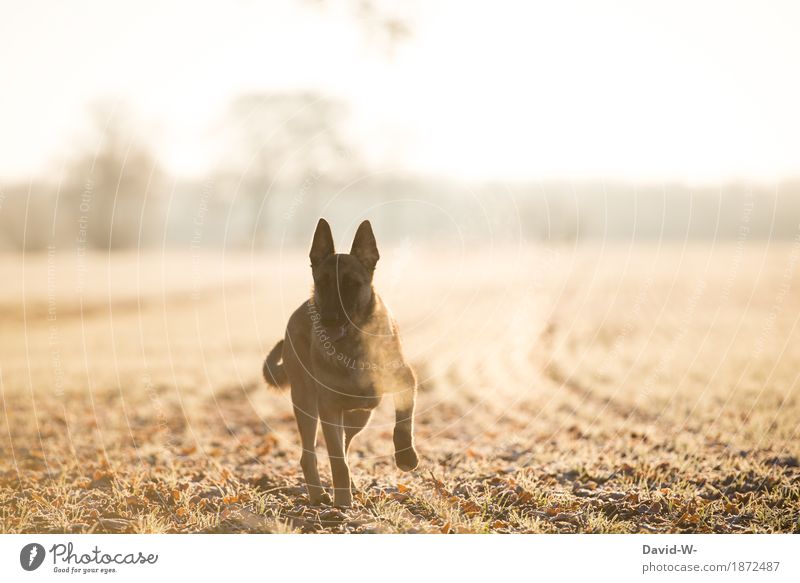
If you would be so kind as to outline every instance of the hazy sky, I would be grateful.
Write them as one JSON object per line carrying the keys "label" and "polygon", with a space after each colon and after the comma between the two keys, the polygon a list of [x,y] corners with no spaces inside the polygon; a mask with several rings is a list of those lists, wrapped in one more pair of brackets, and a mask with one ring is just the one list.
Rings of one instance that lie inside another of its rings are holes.
{"label": "hazy sky", "polygon": [[87,0],[70,2],[42,0],[0,4],[0,175],[20,177],[57,164],[80,148],[87,104],[101,97],[123,98],[137,114],[167,167],[182,175],[198,174],[213,164],[220,153],[213,137],[231,97],[252,90],[316,89],[337,95],[349,101],[357,134],[376,167],[389,166],[463,178],[617,177],[703,181],[734,177],[773,178],[800,173],[800,3],[794,2],[497,2],[417,2],[412,14],[413,35],[390,56],[371,40],[366,27],[352,18],[356,0],[192,3]]}

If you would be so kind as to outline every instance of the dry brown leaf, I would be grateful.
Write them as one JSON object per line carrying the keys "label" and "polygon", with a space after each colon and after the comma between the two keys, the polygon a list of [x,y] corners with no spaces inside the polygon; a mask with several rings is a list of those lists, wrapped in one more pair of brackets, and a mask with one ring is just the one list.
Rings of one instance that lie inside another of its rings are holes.
{"label": "dry brown leaf", "polygon": [[99,469],[94,472],[93,477],[93,481],[98,482],[104,480],[110,480],[113,476],[108,472]]}
{"label": "dry brown leaf", "polygon": [[141,508],[147,506],[147,502],[143,499],[137,496],[130,496],[126,497],[125,501],[128,506]]}
{"label": "dry brown leaf", "polygon": [[695,513],[685,513],[678,521],[679,524],[688,524],[695,525],[699,523],[700,519],[699,515]]}
{"label": "dry brown leaf", "polygon": [[481,513],[482,509],[479,505],[474,502],[470,500],[460,500],[458,504],[460,509],[468,516],[473,516]]}

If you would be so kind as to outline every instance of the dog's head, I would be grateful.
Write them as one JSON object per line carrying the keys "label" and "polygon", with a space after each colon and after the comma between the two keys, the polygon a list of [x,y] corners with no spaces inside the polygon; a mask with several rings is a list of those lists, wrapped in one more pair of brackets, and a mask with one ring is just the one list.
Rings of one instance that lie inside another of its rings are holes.
{"label": "dog's head", "polygon": [[374,302],[372,285],[374,270],[379,257],[376,241],[369,221],[363,221],[357,231],[349,254],[336,254],[330,225],[323,219],[319,219],[309,254],[314,282],[314,301],[319,312],[320,324],[332,341],[338,340],[345,336],[352,327],[360,325],[368,314]]}

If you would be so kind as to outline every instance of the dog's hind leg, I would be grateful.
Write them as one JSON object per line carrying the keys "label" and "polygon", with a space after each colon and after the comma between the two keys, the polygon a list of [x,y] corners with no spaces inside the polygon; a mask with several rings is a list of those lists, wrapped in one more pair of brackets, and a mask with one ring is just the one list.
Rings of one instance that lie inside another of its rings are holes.
{"label": "dog's hind leg", "polygon": [[352,499],[350,477],[344,445],[343,411],[334,406],[321,404],[320,411],[323,433],[325,437],[330,462],[334,488],[334,505],[341,507],[350,507]]}
{"label": "dog's hind leg", "polygon": [[393,436],[395,451],[395,458],[398,468],[404,471],[410,471],[418,466],[418,456],[414,446],[413,419],[416,396],[416,380],[411,369],[407,369],[406,388],[394,393],[396,420]]}
{"label": "dog's hind leg", "polygon": [[330,504],[330,498],[321,485],[317,467],[316,444],[318,425],[318,408],[315,394],[310,395],[302,390],[296,391],[293,385],[292,390],[293,407],[302,445],[302,452],[300,462],[311,504]]}

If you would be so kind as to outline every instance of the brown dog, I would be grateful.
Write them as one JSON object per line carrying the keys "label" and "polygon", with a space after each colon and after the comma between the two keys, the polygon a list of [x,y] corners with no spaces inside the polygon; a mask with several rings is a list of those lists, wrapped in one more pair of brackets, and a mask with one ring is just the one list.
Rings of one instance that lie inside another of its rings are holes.
{"label": "brown dog", "polygon": [[312,297],[301,305],[290,317],[283,340],[274,347],[265,360],[263,370],[266,381],[276,387],[291,384],[292,401],[303,448],[301,462],[310,500],[314,504],[331,502],[322,487],[317,469],[316,444],[318,421],[321,420],[331,466],[335,506],[350,506],[352,485],[346,454],[353,437],[363,429],[384,394],[393,394],[396,418],[393,437],[396,463],[401,470],[410,471],[419,464],[413,437],[413,417],[417,385],[415,374],[404,358],[397,325],[373,287],[373,274],[379,255],[374,235],[369,220],[359,226],[349,254],[336,254],[330,227],[324,219],[320,219],[314,235],[310,256],[314,284]]}

